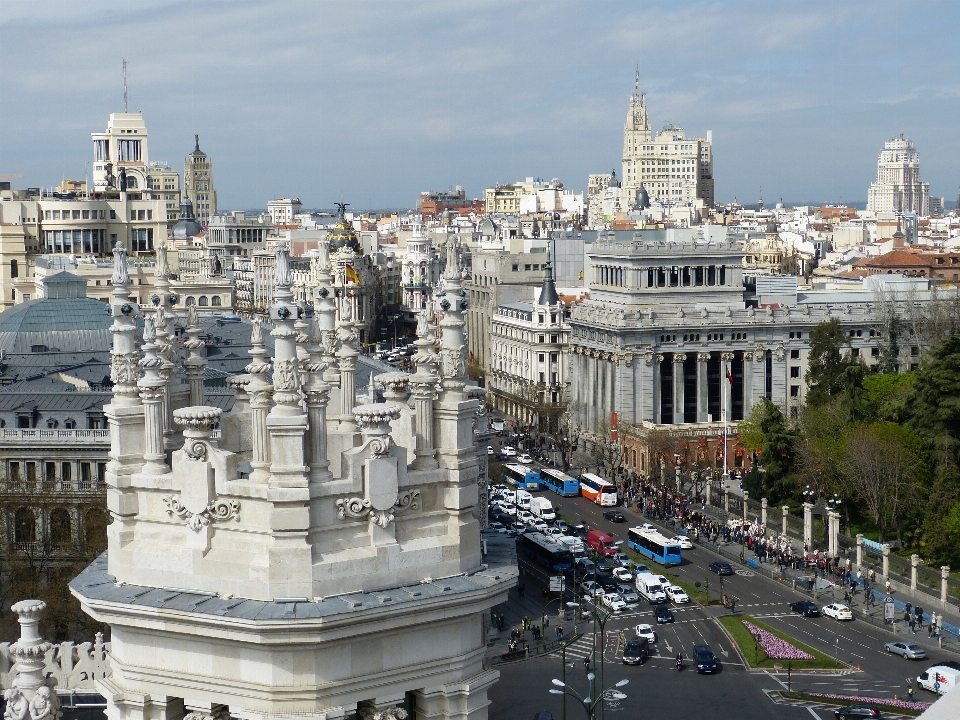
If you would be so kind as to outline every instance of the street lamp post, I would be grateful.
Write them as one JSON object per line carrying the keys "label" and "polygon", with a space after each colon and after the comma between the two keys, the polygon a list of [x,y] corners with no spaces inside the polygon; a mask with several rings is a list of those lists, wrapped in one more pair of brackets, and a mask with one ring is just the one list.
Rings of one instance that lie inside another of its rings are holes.
{"label": "street lamp post", "polygon": [[602,716],[602,701],[607,700],[623,700],[627,696],[618,689],[628,684],[629,680],[625,679],[620,680],[614,685],[595,694],[595,685],[596,677],[595,673],[591,672],[587,675],[590,685],[590,694],[584,697],[563,681],[558,679],[553,679],[552,683],[555,687],[550,689],[551,694],[570,696],[577,700],[584,709],[588,720],[595,720],[597,707],[601,707]]}

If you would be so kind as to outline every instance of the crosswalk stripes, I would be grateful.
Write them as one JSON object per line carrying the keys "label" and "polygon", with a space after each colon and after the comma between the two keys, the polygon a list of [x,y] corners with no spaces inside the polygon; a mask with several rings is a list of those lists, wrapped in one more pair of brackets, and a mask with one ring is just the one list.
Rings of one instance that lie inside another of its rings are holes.
{"label": "crosswalk stripes", "polygon": [[592,634],[582,636],[576,641],[568,645],[566,649],[566,655],[567,659],[575,659],[582,660],[584,657],[593,656],[594,639]]}

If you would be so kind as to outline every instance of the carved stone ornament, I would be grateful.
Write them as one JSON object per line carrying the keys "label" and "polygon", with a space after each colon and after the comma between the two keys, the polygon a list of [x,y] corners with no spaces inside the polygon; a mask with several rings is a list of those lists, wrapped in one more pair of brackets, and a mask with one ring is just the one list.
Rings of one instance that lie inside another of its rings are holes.
{"label": "carved stone ornament", "polygon": [[394,521],[396,516],[413,509],[420,509],[420,493],[418,489],[401,492],[393,506],[385,510],[376,510],[368,499],[355,497],[338,499],[336,502],[338,517],[341,521],[350,518],[358,519],[369,517],[370,522],[384,528]]}
{"label": "carved stone ornament", "polygon": [[680,363],[685,362],[686,358],[686,353],[674,353],[673,358],[673,363]]}
{"label": "carved stone ornament", "polygon": [[408,714],[403,708],[397,707],[393,707],[379,710],[369,707],[364,707],[360,709],[360,716],[361,720],[406,720]]}
{"label": "carved stone ornament", "polygon": [[759,362],[763,360],[765,356],[765,350],[761,345],[757,345],[754,351],[754,357],[755,361]]}
{"label": "carved stone ornament", "polygon": [[292,359],[286,359],[282,360],[277,360],[274,365],[274,386],[277,391],[289,391],[295,389],[296,385],[296,360]]}
{"label": "carved stone ornament", "polygon": [[785,350],[783,344],[778,344],[774,351],[774,355],[777,361],[783,361],[785,354]]}
{"label": "carved stone ornament", "polygon": [[704,363],[710,360],[710,352],[697,352],[697,361],[700,363]]}
{"label": "carved stone ornament", "polygon": [[651,350],[647,350],[642,353],[645,365],[651,366],[654,358],[654,354]]}
{"label": "carved stone ornament", "polygon": [[230,500],[214,500],[205,509],[198,513],[193,513],[183,506],[178,498],[171,496],[164,496],[162,499],[168,514],[175,515],[182,518],[186,518],[188,527],[195,532],[215,521],[224,521],[232,519],[239,521],[239,514],[240,506],[238,501]]}
{"label": "carved stone ornament", "polygon": [[222,415],[222,409],[210,406],[191,406],[173,410],[174,421],[178,424],[190,429],[199,430],[209,429],[213,425],[219,421]]}
{"label": "carved stone ornament", "polygon": [[461,377],[464,372],[462,347],[453,349],[443,348],[440,353],[441,361],[441,369],[443,377],[450,378],[454,378]]}
{"label": "carved stone ornament", "polygon": [[401,408],[397,405],[377,403],[354,406],[353,412],[357,424],[361,430],[365,430],[387,425],[392,421],[398,419],[401,413]]}
{"label": "carved stone ornament", "polygon": [[111,379],[114,384],[132,384],[136,383],[139,376],[139,359],[138,352],[119,353],[113,354],[111,360]]}

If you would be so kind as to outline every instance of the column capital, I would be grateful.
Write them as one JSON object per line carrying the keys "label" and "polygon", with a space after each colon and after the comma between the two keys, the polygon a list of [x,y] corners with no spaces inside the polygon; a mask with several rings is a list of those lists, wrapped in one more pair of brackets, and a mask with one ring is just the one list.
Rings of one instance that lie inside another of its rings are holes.
{"label": "column capital", "polygon": [[711,352],[697,352],[697,361],[701,363],[705,363],[709,361],[711,356]]}
{"label": "column capital", "polygon": [[735,359],[735,355],[731,352],[721,352],[721,360],[725,362],[729,362]]}
{"label": "column capital", "polygon": [[673,353],[673,363],[681,363],[685,361],[688,356],[684,353]]}

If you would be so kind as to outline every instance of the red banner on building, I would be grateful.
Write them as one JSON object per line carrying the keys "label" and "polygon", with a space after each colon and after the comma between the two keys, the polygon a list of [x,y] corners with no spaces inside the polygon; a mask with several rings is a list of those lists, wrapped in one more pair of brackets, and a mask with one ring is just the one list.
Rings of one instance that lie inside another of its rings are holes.
{"label": "red banner on building", "polygon": [[615,412],[611,412],[611,441],[615,443],[618,439],[618,414]]}

